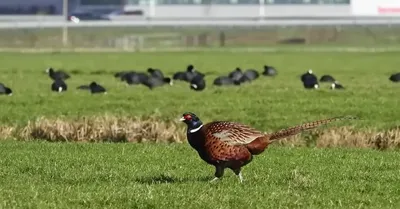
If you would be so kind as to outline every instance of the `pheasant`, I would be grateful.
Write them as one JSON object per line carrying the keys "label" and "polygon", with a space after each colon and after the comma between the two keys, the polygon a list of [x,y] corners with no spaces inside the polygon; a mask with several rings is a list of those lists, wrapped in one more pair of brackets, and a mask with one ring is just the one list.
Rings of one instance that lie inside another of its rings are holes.
{"label": "pheasant", "polygon": [[216,121],[205,124],[193,113],[189,112],[185,112],[179,120],[187,124],[187,139],[191,147],[197,151],[201,159],[211,165],[215,166],[215,177],[210,182],[217,180],[223,177],[225,168],[229,168],[238,176],[241,183],[244,181],[241,173],[242,167],[253,161],[253,155],[258,155],[264,152],[268,145],[280,139],[301,133],[303,131],[313,129],[325,124],[340,120],[351,119],[355,119],[355,117],[347,116],[335,117],[306,123],[277,131],[273,133],[264,133],[247,125],[235,122],[225,121]]}

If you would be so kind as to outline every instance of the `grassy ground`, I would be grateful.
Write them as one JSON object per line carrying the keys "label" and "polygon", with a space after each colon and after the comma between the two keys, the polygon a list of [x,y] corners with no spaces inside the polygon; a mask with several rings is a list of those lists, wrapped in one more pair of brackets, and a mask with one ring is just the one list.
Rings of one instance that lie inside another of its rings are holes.
{"label": "grassy ground", "polygon": [[[0,121],[4,124],[24,124],[39,117],[70,117],[110,114],[117,116],[140,116],[157,115],[164,120],[176,120],[184,111],[194,111],[205,121],[221,119],[240,121],[254,126],[262,130],[274,130],[306,121],[340,115],[358,115],[362,120],[351,122],[344,122],[343,125],[353,125],[357,128],[368,128],[387,129],[399,124],[400,115],[398,111],[394,111],[399,104],[397,97],[400,87],[388,80],[389,74],[398,71],[396,60],[400,53],[225,53],[221,52],[209,53],[196,52],[190,53],[109,53],[22,54],[16,53],[2,53],[2,65],[0,71],[0,81],[12,88],[14,92],[13,97],[1,97]],[[207,89],[201,93],[190,90],[187,83],[176,82],[174,86],[165,86],[152,91],[143,86],[128,86],[113,77],[114,72],[131,69],[144,70],[151,66],[160,68],[168,75],[184,69],[189,62],[193,64],[202,72],[207,74]],[[255,68],[260,71],[264,64],[274,65],[280,74],[274,78],[263,77],[250,84],[235,88],[219,88],[212,85],[213,79],[220,75],[228,73],[237,66],[245,68]],[[299,76],[311,67],[317,75],[331,74],[347,88],[343,91],[331,91],[328,84],[322,84],[320,91],[308,91],[303,89]],[[68,80],[69,90],[62,95],[50,91],[51,79],[43,72],[47,66],[62,68],[71,73],[72,78]],[[109,95],[91,95],[85,91],[77,91],[76,87],[96,80],[108,89]]]}
{"label": "grassy ground", "polygon": [[400,204],[399,184],[400,180],[399,152],[383,152],[368,150],[346,149],[314,149],[271,147],[242,170],[246,182],[241,184],[231,171],[227,171],[225,177],[222,181],[211,184],[207,182],[213,177],[214,169],[202,162],[195,152],[185,144],[162,145],[148,144],[109,144],[18,142],[5,141],[0,144],[0,208],[7,208],[398,208]]}

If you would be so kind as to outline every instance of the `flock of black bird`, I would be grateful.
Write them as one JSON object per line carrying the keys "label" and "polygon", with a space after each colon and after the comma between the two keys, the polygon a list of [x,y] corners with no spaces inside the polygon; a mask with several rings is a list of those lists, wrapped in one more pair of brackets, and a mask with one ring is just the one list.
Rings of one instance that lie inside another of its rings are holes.
{"label": "flock of black bird", "polygon": [[[196,91],[203,91],[206,87],[205,74],[196,70],[194,66],[190,64],[187,66],[186,71],[178,72],[174,73],[172,78],[168,77],[165,77],[161,70],[148,67],[147,72],[127,71],[118,72],[114,76],[130,85],[137,85],[141,84],[146,86],[151,89],[167,84],[172,85],[174,80],[178,80],[190,83],[190,88]],[[220,76],[214,79],[213,85],[220,86],[239,85],[253,81],[260,77],[260,73],[254,69],[248,69],[244,71],[237,66],[234,70],[226,75]],[[344,89],[343,85],[338,82],[332,75],[323,75],[319,80],[311,69],[301,76],[301,80],[305,89],[317,89],[320,87],[319,82],[327,82],[331,83],[330,89]],[[277,75],[277,70],[272,66],[264,65],[263,68],[262,76],[268,76],[272,77]],[[389,80],[396,82],[400,82],[400,73],[397,73],[390,76]]]}
{"label": "flock of black bird", "polygon": [[[178,81],[176,80],[187,82],[190,84],[190,88],[196,91],[203,91],[206,87],[205,74],[195,69],[193,65],[188,65],[185,71],[179,72],[174,73],[172,77],[165,77],[163,73],[160,69],[150,68],[147,69],[147,72],[125,71],[116,73],[114,76],[125,82],[129,85],[137,85],[141,84],[146,86],[151,89],[156,87],[161,86],[166,84],[173,85],[173,81]],[[245,71],[238,67],[234,71],[230,73],[226,76],[222,76],[218,77],[214,80],[213,84],[217,86],[236,85],[240,85],[247,82],[250,82],[258,78],[260,75],[258,71],[253,69],[249,69]],[[276,76],[276,71],[274,67],[268,66],[264,66],[264,71],[262,74],[266,76]]]}
{"label": "flock of black bird", "polygon": [[[147,72],[129,71],[123,71],[114,74],[114,77],[118,78],[129,85],[142,85],[146,86],[150,89],[165,85],[173,85],[173,80],[179,80],[189,83],[190,90],[201,91],[206,89],[205,74],[195,69],[193,65],[188,65],[185,71],[174,73],[173,78],[165,77],[161,70],[153,68],[148,68]],[[214,79],[213,85],[218,86],[240,85],[251,82],[260,77],[260,73],[254,69],[248,69],[244,71],[238,67],[226,75],[220,76]],[[319,82],[327,82],[331,83],[330,89],[345,89],[332,75],[323,75],[319,80],[310,68],[308,71],[301,76],[301,80],[305,89],[318,89],[320,86]],[[65,81],[72,76],[61,70],[56,71],[51,67],[46,70],[46,72],[53,81],[51,85],[51,90],[57,92],[62,92],[67,91],[68,87]],[[82,90],[87,90],[94,94],[103,93],[107,93],[107,90],[103,87],[94,81],[90,83],[91,84],[78,86],[77,89]],[[273,66],[264,65],[263,68],[262,76],[268,76],[272,77],[277,75],[277,71]],[[12,89],[0,82],[0,94],[12,96]],[[389,80],[393,82],[400,82],[400,72],[390,75]]]}
{"label": "flock of black bird", "polygon": [[[309,89],[317,89],[320,87],[319,83],[319,82],[323,82],[327,82],[331,83],[330,89],[345,89],[343,85],[338,82],[333,76],[329,75],[322,75],[318,83],[318,80],[317,76],[314,75],[312,70],[310,68],[308,71],[301,76],[301,80],[303,83],[304,88]],[[400,72],[398,73],[392,74],[389,78],[390,81],[395,82],[400,82]]]}
{"label": "flock of black bird", "polygon": [[[54,81],[51,85],[51,90],[57,92],[62,92],[67,91],[68,87],[68,86],[65,81],[66,80],[70,78],[70,75],[63,71],[54,71],[54,69],[50,67],[46,71],[51,79]],[[90,90],[91,94],[98,93],[107,93],[106,89],[102,86],[96,83],[97,82],[92,82],[88,85],[82,85],[77,87],[77,89],[86,90]]]}

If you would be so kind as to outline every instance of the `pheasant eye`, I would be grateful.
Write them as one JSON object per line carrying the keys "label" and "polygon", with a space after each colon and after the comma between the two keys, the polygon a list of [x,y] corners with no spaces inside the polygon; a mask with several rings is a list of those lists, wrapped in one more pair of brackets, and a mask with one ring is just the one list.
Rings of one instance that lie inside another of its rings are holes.
{"label": "pheasant eye", "polygon": [[192,116],[188,114],[189,115],[185,115],[184,118],[187,120],[191,120],[192,118]]}

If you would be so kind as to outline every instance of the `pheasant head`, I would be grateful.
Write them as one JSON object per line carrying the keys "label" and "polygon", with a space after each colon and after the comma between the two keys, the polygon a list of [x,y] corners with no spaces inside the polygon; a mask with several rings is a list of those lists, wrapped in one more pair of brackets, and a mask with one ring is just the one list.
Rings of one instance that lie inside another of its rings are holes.
{"label": "pheasant head", "polygon": [[187,128],[188,133],[194,133],[200,130],[203,126],[203,124],[201,120],[193,113],[189,112],[185,112],[181,118],[180,117],[180,121],[184,122],[187,125],[188,129]]}

